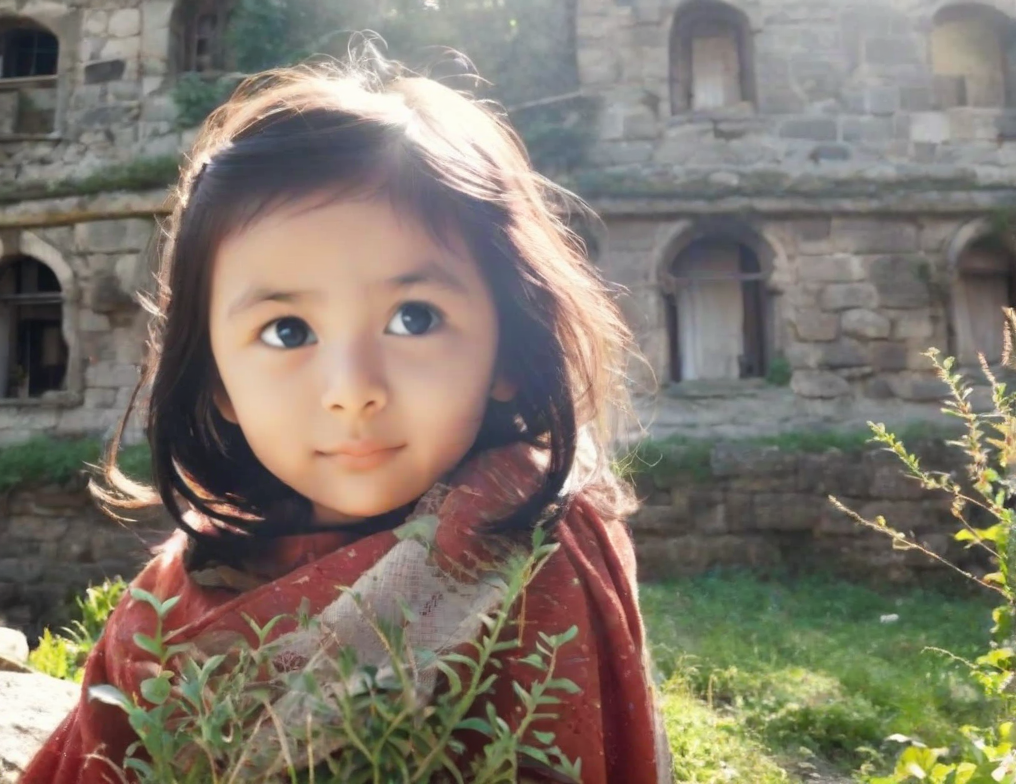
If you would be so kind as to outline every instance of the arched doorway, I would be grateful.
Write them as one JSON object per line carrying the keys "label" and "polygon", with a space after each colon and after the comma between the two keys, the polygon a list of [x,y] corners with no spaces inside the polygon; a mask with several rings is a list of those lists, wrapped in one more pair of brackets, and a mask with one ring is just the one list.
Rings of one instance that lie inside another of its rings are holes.
{"label": "arched doorway", "polygon": [[756,251],[743,241],[708,235],[692,242],[678,254],[661,277],[667,323],[671,380],[675,382],[698,380],[727,380],[765,377],[771,358],[771,301],[765,283],[767,274]]}
{"label": "arched doorway", "polygon": [[0,398],[31,398],[62,389],[66,378],[69,352],[63,336],[63,293],[56,275],[49,267],[31,256],[17,253],[0,260]]}
{"label": "arched doorway", "polygon": [[1016,258],[1010,248],[1002,241],[989,234],[973,241],[962,250],[956,259],[956,276],[952,294],[952,322],[950,351],[960,367],[975,367],[979,365],[979,354],[983,354],[990,365],[1001,361],[1003,353],[1004,308],[1016,306]]}
{"label": "arched doorway", "polygon": [[936,14],[930,41],[931,60],[938,106],[943,109],[958,107],[997,108],[1016,105],[1016,23],[995,8],[975,3],[961,3],[944,7]]}
{"label": "arched doorway", "polygon": [[717,0],[693,0],[677,12],[672,24],[670,40],[670,88],[672,113],[715,110],[755,102],[754,58],[750,25],[742,11]]}

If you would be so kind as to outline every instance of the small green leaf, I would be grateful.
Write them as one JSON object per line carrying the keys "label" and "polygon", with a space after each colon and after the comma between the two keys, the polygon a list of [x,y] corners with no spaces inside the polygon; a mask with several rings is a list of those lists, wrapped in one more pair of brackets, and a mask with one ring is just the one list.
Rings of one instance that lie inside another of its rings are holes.
{"label": "small green leaf", "polygon": [[133,704],[126,695],[111,685],[97,685],[88,688],[88,698],[106,704],[118,706],[126,710],[132,708]]}
{"label": "small green leaf", "polygon": [[162,650],[157,642],[150,636],[140,633],[136,633],[133,638],[134,643],[140,648],[158,658],[162,656]]}
{"label": "small green leaf", "polygon": [[493,737],[493,731],[489,722],[477,717],[470,717],[461,721],[456,725],[455,730],[471,730],[479,732],[488,737]]}
{"label": "small green leaf", "polygon": [[462,689],[462,684],[459,676],[450,665],[443,661],[438,660],[435,665],[444,675],[448,681],[450,694],[454,697],[461,693]]}
{"label": "small green leaf", "polygon": [[544,732],[533,730],[533,736],[542,744],[548,746],[552,744],[555,738],[555,733],[551,732]]}
{"label": "small green leaf", "polygon": [[168,599],[157,608],[157,612],[160,618],[165,618],[173,608],[177,605],[180,600],[181,596],[175,596]]}
{"label": "small green leaf", "polygon": [[164,672],[158,677],[144,680],[140,685],[140,690],[143,697],[149,702],[155,705],[162,705],[169,697],[171,692],[170,673]]}

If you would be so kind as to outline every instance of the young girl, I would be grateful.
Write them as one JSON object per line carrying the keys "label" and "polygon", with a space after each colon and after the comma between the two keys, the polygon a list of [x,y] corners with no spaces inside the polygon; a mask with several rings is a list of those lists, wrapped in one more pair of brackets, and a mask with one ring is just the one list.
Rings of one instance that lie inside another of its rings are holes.
{"label": "young girl", "polygon": [[[582,782],[652,784],[670,781],[666,744],[656,715],[638,604],[633,548],[623,520],[631,498],[610,472],[606,421],[623,402],[628,334],[603,284],[551,206],[552,188],[532,170],[517,139],[501,121],[479,105],[435,81],[401,74],[385,81],[353,67],[343,72],[287,70],[253,79],[207,121],[181,183],[163,258],[148,361],[139,389],[148,389],[147,423],[156,492],[148,493],[109,468],[121,504],[163,503],[180,528],[133,583],[160,598],[181,597],[166,621],[171,640],[207,653],[281,614],[307,612],[370,659],[371,646],[338,586],[351,586],[368,606],[381,606],[397,597],[415,609],[409,637],[440,652],[482,636],[478,616],[497,602],[470,574],[502,542],[529,543],[534,526],[543,525],[558,548],[529,584],[515,611],[522,647],[504,656],[503,675],[485,697],[508,722],[520,707],[510,681],[525,678],[520,660],[536,649],[540,633],[559,634],[575,624],[579,635],[563,649],[556,673],[579,686],[533,729],[555,732],[554,743],[572,760],[580,759]],[[155,670],[154,658],[134,644],[135,633],[152,633],[155,615],[148,604],[128,597],[117,608],[86,666],[82,700],[32,761],[23,784],[89,784],[120,780],[112,770],[136,738],[120,708],[89,699],[88,687],[107,683],[132,696]],[[519,762],[527,781],[562,780],[528,758]],[[404,531],[430,519],[429,548],[414,547]]]}

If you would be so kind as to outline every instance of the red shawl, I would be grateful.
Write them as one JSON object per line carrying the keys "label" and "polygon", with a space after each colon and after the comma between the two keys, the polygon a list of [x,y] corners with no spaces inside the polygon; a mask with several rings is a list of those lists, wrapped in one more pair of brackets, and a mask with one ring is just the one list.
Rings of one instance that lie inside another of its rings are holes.
{"label": "red shawl", "polygon": [[[578,636],[564,648],[555,676],[572,680],[580,691],[562,697],[553,726],[538,724],[537,729],[555,731],[555,742],[570,760],[580,758],[585,784],[663,784],[670,781],[669,761],[647,670],[644,631],[637,601],[634,552],[629,534],[621,521],[602,519],[579,494],[553,536],[560,546],[529,584],[516,608],[523,645],[504,658],[505,675],[483,699],[493,701],[499,716],[510,717],[517,708],[511,680],[530,681],[531,669],[517,662],[534,650],[539,632],[557,634],[577,624]],[[398,591],[400,569],[384,568],[404,542],[398,531],[405,526],[350,542],[340,532],[281,539],[270,563],[256,564],[264,579],[245,589],[210,587],[185,567],[186,537],[178,532],[132,583],[162,599],[182,597],[168,617],[166,628],[174,630],[171,642],[212,640],[230,634],[251,635],[243,614],[262,625],[278,615],[294,615],[302,601],[311,614],[324,617],[336,604],[337,586],[353,586],[370,571],[392,581],[385,591]],[[92,685],[111,684],[126,694],[139,694],[139,684],[156,672],[154,660],[132,642],[136,632],[151,634],[155,616],[150,607],[127,596],[116,609],[86,666],[81,700],[38,753],[21,779],[22,784],[103,784],[120,781],[98,754],[119,764],[135,736],[120,708],[87,699]],[[482,455],[437,495],[429,494],[419,504],[434,522],[433,542],[445,573],[485,552],[475,527],[518,502],[523,488],[532,486],[533,464],[527,451],[512,448]],[[280,625],[277,634],[293,633]]]}

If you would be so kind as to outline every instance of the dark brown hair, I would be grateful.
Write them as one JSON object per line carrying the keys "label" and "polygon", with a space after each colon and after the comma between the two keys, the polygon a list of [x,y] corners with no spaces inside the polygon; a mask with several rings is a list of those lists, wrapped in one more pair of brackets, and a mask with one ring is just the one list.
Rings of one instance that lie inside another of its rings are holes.
{"label": "dark brown hair", "polygon": [[589,434],[594,459],[587,466],[585,486],[598,488],[603,512],[615,513],[626,496],[609,471],[607,456],[610,412],[626,405],[624,368],[630,336],[604,284],[560,216],[565,194],[534,172],[516,135],[491,109],[435,81],[399,72],[382,79],[375,68],[357,66],[282,69],[249,79],[205,123],[182,175],[164,242],[147,359],[135,396],[147,390],[146,428],[151,450],[154,489],[131,482],[116,469],[115,459],[133,400],[110,446],[105,488],[95,492],[112,507],[129,508],[162,501],[179,525],[197,537],[204,536],[184,521],[181,499],[227,534],[277,535],[309,530],[312,505],[266,470],[256,458],[238,428],[221,417],[211,397],[218,381],[208,332],[210,273],[223,239],[278,207],[303,199],[384,198],[422,220],[438,239],[454,233],[464,239],[493,292],[499,321],[498,369],[518,390],[510,405],[491,402],[474,450],[520,440],[546,447],[550,460],[541,486],[515,514],[491,527],[497,533],[521,532],[562,510],[565,483],[575,464],[580,435]]}

